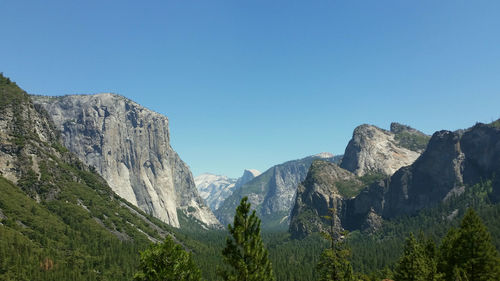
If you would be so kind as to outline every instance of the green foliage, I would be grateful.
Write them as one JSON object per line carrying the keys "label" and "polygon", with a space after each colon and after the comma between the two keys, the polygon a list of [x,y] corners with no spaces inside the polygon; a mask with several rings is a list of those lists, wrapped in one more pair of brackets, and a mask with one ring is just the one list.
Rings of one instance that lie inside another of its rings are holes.
{"label": "green foliage", "polygon": [[194,263],[191,257],[191,254],[184,250],[181,245],[175,243],[171,237],[167,236],[163,243],[153,244],[146,250],[141,253],[139,271],[134,275],[134,280],[139,281],[192,281],[201,280],[201,273]]}
{"label": "green foliage", "polygon": [[497,120],[490,123],[488,124],[491,126],[496,128],[500,128],[500,119]]}
{"label": "green foliage", "polygon": [[407,238],[402,257],[399,260],[396,266],[395,273],[395,279],[399,281],[415,281],[426,280],[431,281],[438,280],[436,254],[436,250],[434,242],[430,240],[427,242],[422,239],[418,242],[411,232],[409,238]]}
{"label": "green foliage", "polygon": [[381,173],[372,173],[361,176],[356,180],[342,180],[335,183],[340,195],[347,198],[356,196],[360,193],[362,189],[371,184],[378,181],[386,178],[387,176]]}
{"label": "green foliage", "polygon": [[3,75],[3,73],[0,73],[0,113],[6,106],[15,105],[19,105],[28,101],[29,97],[23,90],[19,88],[15,82],[13,82],[8,78]]}
{"label": "green foliage", "polygon": [[350,251],[346,243],[345,238],[347,235],[346,231],[339,232],[339,231],[335,225],[336,213],[336,207],[329,209],[331,216],[325,216],[331,223],[329,232],[322,233],[325,238],[330,242],[330,247],[323,251],[319,262],[317,268],[320,281],[352,281],[354,277],[352,267],[349,261]]}
{"label": "green foliage", "polygon": [[335,247],[337,248],[332,249],[328,249],[323,252],[321,256],[320,261],[317,266],[318,273],[320,281],[349,281],[354,280],[354,276],[353,272],[352,267],[348,261],[349,253],[348,249]]}
{"label": "green foliage", "polygon": [[474,210],[470,207],[467,211],[458,229],[451,229],[443,241],[441,248],[439,269],[445,274],[446,280],[454,280],[458,278],[469,280],[487,281],[500,280],[500,257],[492,242],[491,236],[483,222]]}
{"label": "green foliage", "polygon": [[239,206],[237,207],[233,226],[229,225],[228,228],[231,235],[226,241],[226,247],[222,250],[223,260],[226,266],[219,271],[220,276],[225,280],[238,281],[258,281],[275,280],[270,261],[268,259],[268,252],[265,248],[261,238],[260,227],[260,220],[256,215],[255,211],[250,212],[250,203],[247,203],[248,198],[244,197],[241,201]]}
{"label": "green foliage", "polygon": [[[28,95],[7,78],[0,76],[0,111],[9,123],[6,150],[13,158],[9,164],[15,168],[19,178],[17,185],[0,176],[0,211],[6,218],[0,222],[0,280],[131,280],[139,261],[138,252],[146,248],[150,243],[149,239],[162,239],[162,235],[170,229],[167,225],[151,218],[116,195],[101,177],[91,171],[72,154],[60,144],[52,124],[42,110],[33,106]],[[44,141],[40,140],[37,132],[44,134]]]}
{"label": "green foliage", "polygon": [[417,133],[414,133],[403,131],[404,132],[400,132],[395,135],[395,139],[401,146],[414,151],[424,151],[431,137],[424,134]]}

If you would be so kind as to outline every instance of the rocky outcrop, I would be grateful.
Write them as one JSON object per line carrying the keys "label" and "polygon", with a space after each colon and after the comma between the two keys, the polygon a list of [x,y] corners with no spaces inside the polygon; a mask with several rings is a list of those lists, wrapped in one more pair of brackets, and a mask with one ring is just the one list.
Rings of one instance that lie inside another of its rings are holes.
{"label": "rocky outcrop", "polygon": [[291,213],[291,220],[289,229],[293,237],[300,238],[314,232],[325,231],[330,221],[323,217],[332,215],[330,209],[336,209],[336,215],[334,219],[337,226],[341,226],[341,219],[344,207],[345,198],[350,198],[351,193],[356,192],[361,188],[363,184],[353,173],[341,168],[335,164],[320,160],[316,160],[312,163],[305,180],[298,185],[297,192],[293,209]]}
{"label": "rocky outcrop", "polygon": [[387,175],[391,175],[400,168],[406,166],[411,165],[419,156],[422,151],[422,145],[425,145],[428,137],[424,134],[407,126],[396,123],[391,123],[391,131],[384,130],[372,125],[363,125],[359,126],[354,130],[353,135],[345,150],[344,156],[340,165],[343,168],[352,172],[358,176],[375,173],[381,173]]}
{"label": "rocky outcrop", "polygon": [[99,94],[97,95],[78,95],[59,97],[51,97],[33,96],[34,102],[45,108],[62,134],[64,145],[73,152],[86,164],[94,167],[103,177],[118,195],[150,214],[175,227],[179,227],[178,210],[183,212],[209,226],[219,226],[217,219],[198,194],[192,175],[188,167],[170,146],[168,123],[167,117],[147,109],[121,96],[113,94]]}
{"label": "rocky outcrop", "polygon": [[391,177],[385,197],[385,205],[382,215],[388,218],[403,214],[412,214],[419,210],[447,199],[451,196],[462,193],[465,186],[470,186],[488,180],[493,180],[493,196],[500,187],[495,175],[500,174],[500,128],[484,124],[478,124],[466,131],[438,131],[432,137],[425,152],[412,166],[401,169]]}
{"label": "rocky outcrop", "polygon": [[[331,175],[336,175],[335,169],[331,167],[322,173],[316,172],[314,177],[308,175],[308,179],[299,187],[290,230],[297,238],[321,229],[325,222],[319,218],[325,213],[326,208],[333,205],[325,198],[341,198],[336,201],[339,223],[343,228],[351,230],[375,230],[380,227],[382,219],[389,219],[403,215],[412,215],[425,208],[434,206],[464,192],[464,190],[482,182],[491,181],[493,190],[490,195],[492,200],[496,201],[500,199],[500,183],[496,175],[500,174],[500,126],[494,124],[476,124],[473,128],[453,132],[449,131],[440,131],[435,133],[430,140],[425,151],[412,165],[401,168],[390,177],[375,182],[364,189],[354,198],[349,198],[338,196],[338,181]],[[304,196],[315,199],[303,200]]]}
{"label": "rocky outcrop", "polygon": [[[26,180],[31,177],[37,179],[41,178],[41,168],[39,164],[43,159],[43,154],[51,154],[61,157],[56,148],[58,147],[59,136],[53,125],[47,117],[45,112],[39,107],[33,104],[28,95],[23,91],[14,83],[0,74],[1,97],[0,108],[0,175],[16,184],[21,180]],[[36,191],[31,195],[36,195]]]}
{"label": "rocky outcrop", "polygon": [[205,201],[208,206],[214,211],[218,209],[224,200],[232,194],[234,190],[238,189],[244,184],[250,181],[261,173],[259,171],[252,169],[246,169],[241,177],[237,179],[228,178],[227,176],[216,175],[208,173],[202,174],[194,178],[195,183],[200,195]]}
{"label": "rocky outcrop", "polygon": [[332,154],[326,153],[316,155],[297,160],[290,161],[272,167],[260,175],[233,192],[233,194],[227,198],[216,212],[217,218],[225,225],[232,223],[236,206],[240,203],[241,198],[247,196],[253,208],[257,210],[258,214],[262,221],[263,228],[286,228],[289,223],[289,215],[292,208],[297,187],[305,178],[312,162],[316,159],[324,159],[331,162],[338,161],[339,157],[334,157]]}

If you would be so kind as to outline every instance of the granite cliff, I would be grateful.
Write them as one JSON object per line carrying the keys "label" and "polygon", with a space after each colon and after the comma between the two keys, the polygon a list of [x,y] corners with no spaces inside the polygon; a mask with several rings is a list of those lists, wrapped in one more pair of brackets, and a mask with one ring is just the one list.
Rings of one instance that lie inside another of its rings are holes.
{"label": "granite cliff", "polygon": [[340,166],[345,169],[352,172],[358,176],[373,173],[379,173],[387,175],[391,175],[400,168],[412,164],[419,156],[425,148],[429,137],[411,127],[392,122],[390,131],[384,130],[375,126],[366,124],[358,126],[354,131],[352,137],[347,146]]}
{"label": "granite cliff", "polygon": [[[159,242],[169,235],[170,227],[158,220],[149,218],[146,214],[114,193],[103,178],[62,145],[61,135],[44,109],[40,106],[33,103],[29,95],[0,73],[0,233],[2,269],[0,273],[0,280],[62,280],[67,279],[84,280],[93,279],[97,276],[93,273],[99,272],[98,278],[122,280],[132,279],[136,266],[129,261],[137,261],[137,249],[146,249],[151,242]],[[52,268],[44,271],[40,265],[45,261],[50,261]],[[83,269],[82,264],[91,264],[92,274]],[[22,261],[22,265],[14,267],[13,257],[18,261]]]}
{"label": "granite cliff", "polygon": [[32,96],[34,102],[46,110],[61,133],[64,145],[86,164],[93,167],[108,183],[114,192],[131,203],[148,213],[175,227],[180,227],[177,211],[183,212],[208,226],[218,226],[219,223],[198,193],[191,173],[188,167],[171,147],[167,117],[147,109],[130,100],[116,94],[98,94],[96,95],[76,95],[56,97]]}

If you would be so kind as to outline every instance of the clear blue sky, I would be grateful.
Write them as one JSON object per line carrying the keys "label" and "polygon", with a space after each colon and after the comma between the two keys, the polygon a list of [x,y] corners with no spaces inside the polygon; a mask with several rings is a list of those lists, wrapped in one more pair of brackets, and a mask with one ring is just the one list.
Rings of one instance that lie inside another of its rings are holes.
{"label": "clear blue sky", "polygon": [[0,69],[30,93],[53,95],[81,93],[116,92],[169,117],[172,145],[195,174],[210,172],[238,177],[245,168],[266,169],[275,164],[324,151],[342,154],[354,128],[367,122],[387,129],[391,121],[406,123],[429,134],[437,130],[469,127],[477,121],[488,122],[500,117],[500,1],[382,1],[275,1],[271,0],[233,1],[76,1],[46,1],[0,0]]}

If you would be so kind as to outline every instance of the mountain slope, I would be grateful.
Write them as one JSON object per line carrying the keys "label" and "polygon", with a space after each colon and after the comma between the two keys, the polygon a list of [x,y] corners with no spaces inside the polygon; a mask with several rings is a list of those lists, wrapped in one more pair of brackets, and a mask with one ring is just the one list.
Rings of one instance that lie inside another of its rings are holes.
{"label": "mountain slope", "polygon": [[339,157],[335,157],[330,154],[319,154],[314,156],[310,156],[302,159],[290,161],[272,167],[240,188],[234,191],[232,195],[227,198],[216,212],[217,217],[225,225],[232,223],[234,215],[234,210],[244,196],[248,196],[249,200],[261,219],[263,228],[286,228],[288,224],[288,217],[293,206],[293,202],[298,184],[305,178],[310,165],[316,159],[324,159],[331,162],[339,161]]}
{"label": "mountain slope", "polygon": [[150,214],[175,227],[180,227],[177,211],[179,210],[209,226],[219,226],[218,221],[198,193],[191,173],[188,167],[171,147],[167,117],[147,109],[130,100],[115,94],[99,94],[97,95],[79,95],[56,97],[32,96],[34,102],[48,111],[57,128],[61,131],[64,144],[86,164],[95,167],[96,171],[103,177],[117,194],[131,203]]}
{"label": "mountain slope", "polygon": [[137,251],[143,249],[152,241],[158,241],[169,234],[167,225],[146,215],[116,195],[101,177],[93,172],[60,144],[59,134],[43,109],[33,104],[29,96],[14,83],[0,74],[0,238],[0,280],[123,280],[131,278],[138,261]]}

